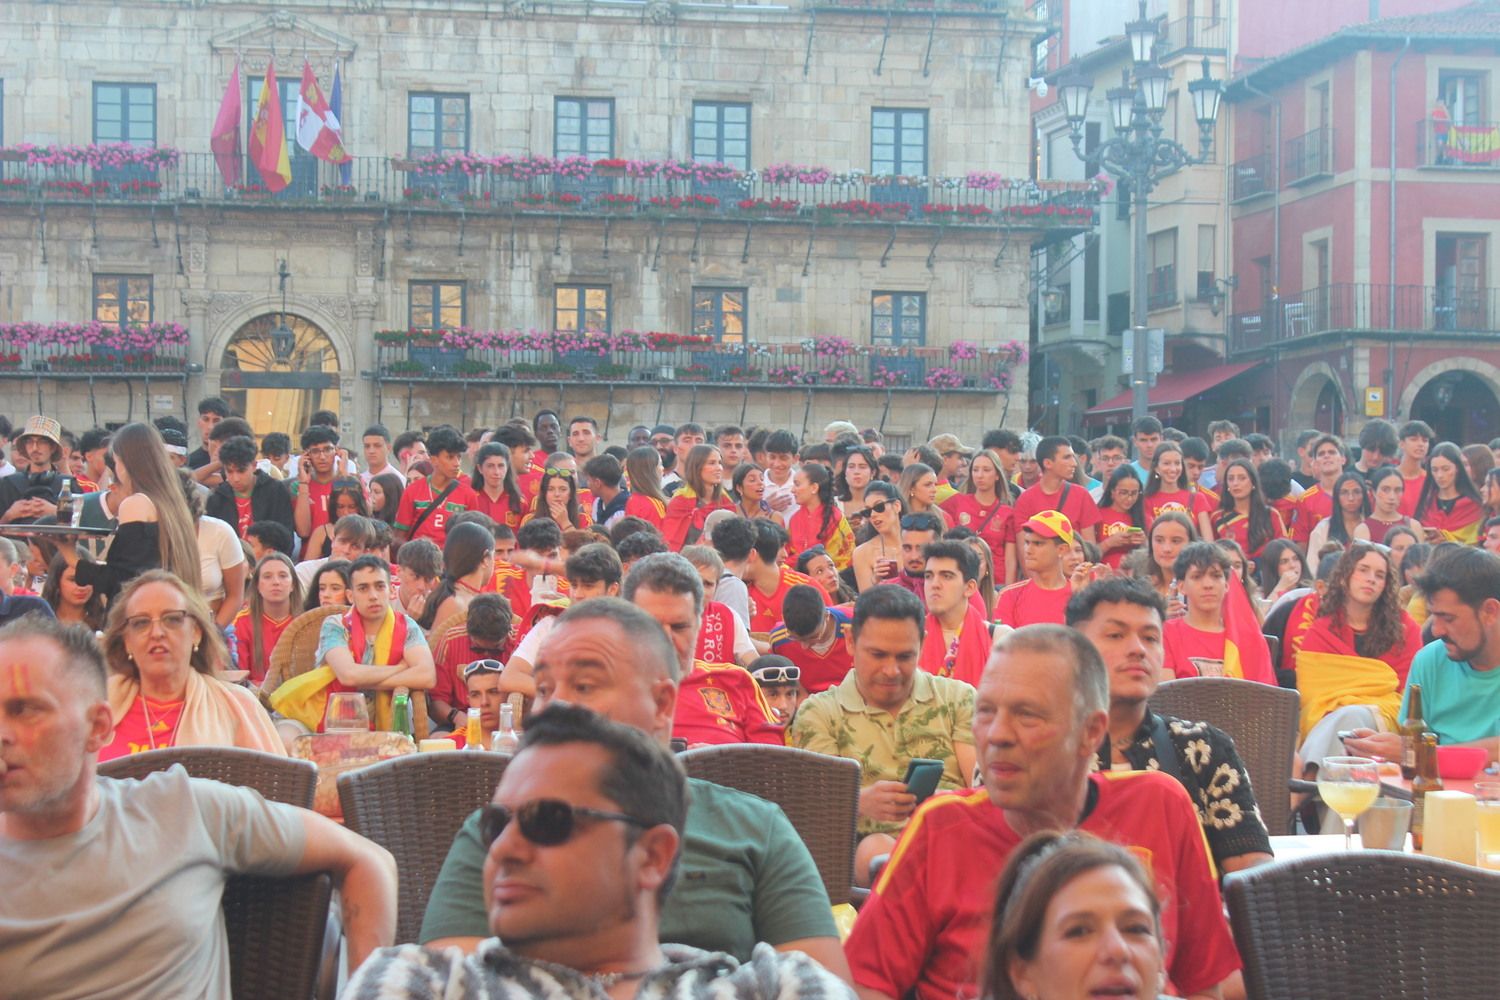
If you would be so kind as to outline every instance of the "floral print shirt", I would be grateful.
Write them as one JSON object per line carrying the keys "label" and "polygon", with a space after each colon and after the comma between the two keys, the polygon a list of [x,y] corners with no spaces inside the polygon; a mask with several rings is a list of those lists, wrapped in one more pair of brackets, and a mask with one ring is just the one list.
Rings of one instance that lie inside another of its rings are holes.
{"label": "floral print shirt", "polygon": [[[1247,853],[1272,853],[1268,837],[1246,769],[1230,736],[1209,724],[1164,717],[1168,735],[1181,760],[1177,768],[1179,778],[1196,806],[1214,862],[1222,873],[1224,860]],[[1151,734],[1156,714],[1148,712],[1130,747],[1123,752],[1124,761],[1133,770],[1162,770]],[[1110,770],[1116,763],[1108,735],[1095,756],[1095,770]],[[1286,794],[1284,790],[1271,789],[1271,794]]]}

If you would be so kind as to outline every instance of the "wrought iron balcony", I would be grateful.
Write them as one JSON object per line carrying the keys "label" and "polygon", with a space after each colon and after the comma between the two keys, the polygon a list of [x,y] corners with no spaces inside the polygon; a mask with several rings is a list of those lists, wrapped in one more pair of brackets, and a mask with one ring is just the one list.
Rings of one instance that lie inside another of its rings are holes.
{"label": "wrought iron balcony", "polygon": [[187,334],[179,327],[172,327],[174,333],[161,334],[167,325],[159,324],[134,337],[100,336],[98,324],[20,324],[0,324],[0,378],[96,378],[102,376],[185,377],[188,358]]}
{"label": "wrought iron balcony", "polygon": [[1461,290],[1450,286],[1396,285],[1392,312],[1392,285],[1347,283],[1324,286],[1272,300],[1259,310],[1237,313],[1231,317],[1228,348],[1231,355],[1245,355],[1323,336],[1374,333],[1421,339],[1435,338],[1500,339],[1500,289]]}
{"label": "wrought iron balcony", "polygon": [[795,342],[720,343],[707,336],[628,333],[613,337],[602,333],[498,331],[478,334],[465,331],[384,332],[377,334],[378,378],[385,381],[501,382],[678,383],[732,387],[994,392],[1008,391],[1016,378],[1024,378],[1026,351],[1019,343],[987,348],[965,343],[944,347],[893,347],[858,345],[843,338],[827,337]]}
{"label": "wrought iron balcony", "polygon": [[1263,153],[1242,159],[1233,164],[1231,200],[1235,202],[1245,201],[1273,192],[1275,184],[1273,157],[1269,154]]}
{"label": "wrought iron balcony", "polygon": [[1321,127],[1285,141],[1284,183],[1292,186],[1331,176],[1334,172],[1334,130],[1330,127]]}
{"label": "wrought iron balcony", "polygon": [[1157,42],[1157,56],[1164,60],[1180,54],[1197,55],[1226,55],[1228,40],[1228,22],[1227,18],[1195,16],[1168,21],[1163,24]]}
{"label": "wrought iron balcony", "polygon": [[1425,118],[1417,123],[1417,163],[1419,167],[1437,167],[1476,170],[1500,170],[1500,123],[1484,122],[1454,124],[1445,119]]}
{"label": "wrought iron balcony", "polygon": [[624,171],[598,169],[579,177],[467,167],[432,167],[402,158],[356,157],[345,176],[339,167],[306,157],[293,157],[291,183],[276,193],[256,181],[227,185],[212,154],[181,154],[174,165],[155,168],[96,168],[78,164],[0,163],[0,212],[5,202],[170,205],[194,205],[263,210],[385,211],[394,208],[415,213],[514,214],[833,225],[940,225],[975,228],[1017,228],[1074,231],[1092,226],[1101,191],[1087,184],[1021,180],[1000,183],[963,177],[881,178],[811,172],[812,179],[769,180],[762,174],[726,180],[627,176]]}

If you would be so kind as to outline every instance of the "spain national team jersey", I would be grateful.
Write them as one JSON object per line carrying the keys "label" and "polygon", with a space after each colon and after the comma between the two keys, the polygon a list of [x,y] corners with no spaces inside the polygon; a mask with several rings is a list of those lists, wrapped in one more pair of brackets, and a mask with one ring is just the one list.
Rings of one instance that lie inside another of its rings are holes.
{"label": "spain national team jersey", "polygon": [[679,686],[672,735],[687,741],[689,745],[739,743],[748,742],[784,745],[784,734],[755,680],[744,668],[731,664],[713,664],[695,661],[693,670],[683,678]]}
{"label": "spain national team jersey", "polygon": [[[431,538],[441,549],[445,543],[448,522],[451,517],[473,506],[477,498],[471,487],[459,480],[448,494],[440,508],[425,516],[411,538]],[[411,533],[413,525],[421,513],[431,507],[436,497],[443,490],[434,490],[429,476],[410,482],[403,493],[398,509],[394,529],[399,532]]]}
{"label": "spain national team jersey", "polygon": [[1055,590],[1044,589],[1033,580],[1028,579],[1005,587],[997,597],[996,620],[1002,624],[1017,628],[1030,624],[1042,623],[1065,624],[1065,608],[1072,594],[1071,585],[1065,581],[1063,586]]}
{"label": "spain national team jersey", "polygon": [[777,590],[768,596],[752,583],[746,583],[751,606],[751,617],[749,628],[752,633],[769,634],[782,619],[782,608],[787,592],[792,586],[805,585],[814,587],[828,599],[826,594],[813,579],[786,566],[782,566]]}
{"label": "spain national team jersey", "polygon": [[828,608],[836,623],[835,637],[832,644],[825,652],[820,654],[790,634],[783,623],[778,623],[770,635],[772,652],[786,657],[800,668],[800,685],[813,695],[840,683],[852,667],[852,652],[850,646],[852,631],[852,616],[846,606]]}
{"label": "spain national team jersey", "polygon": [[[915,996],[921,1000],[975,995],[994,903],[995,881],[1021,839],[983,788],[935,794],[914,813],[859,916],[844,949],[857,987],[895,997]],[[1149,771],[1096,773],[1090,777],[1092,806],[1078,828],[1130,849],[1153,875],[1162,904],[1162,925],[1171,996],[1186,996],[1213,988],[1240,965],[1226,921],[1198,813],[1183,786],[1165,774]]]}

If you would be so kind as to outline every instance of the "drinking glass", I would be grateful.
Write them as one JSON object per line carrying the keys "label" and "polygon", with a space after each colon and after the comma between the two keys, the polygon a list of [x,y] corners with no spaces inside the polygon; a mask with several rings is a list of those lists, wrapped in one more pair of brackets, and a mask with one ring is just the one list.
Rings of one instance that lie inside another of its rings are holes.
{"label": "drinking glass", "polygon": [[1480,867],[1500,870],[1500,782],[1482,781],[1475,784],[1475,793],[1477,801],[1478,861]]}
{"label": "drinking glass", "polygon": [[1339,815],[1343,822],[1345,831],[1345,850],[1352,850],[1352,837],[1355,819],[1375,801],[1380,792],[1380,778],[1376,762],[1370,758],[1337,756],[1324,758],[1319,771],[1317,782],[1320,796],[1325,804]]}
{"label": "drinking glass", "polygon": [[348,731],[368,731],[370,727],[369,713],[364,695],[359,692],[334,692],[329,695],[325,713],[325,732]]}

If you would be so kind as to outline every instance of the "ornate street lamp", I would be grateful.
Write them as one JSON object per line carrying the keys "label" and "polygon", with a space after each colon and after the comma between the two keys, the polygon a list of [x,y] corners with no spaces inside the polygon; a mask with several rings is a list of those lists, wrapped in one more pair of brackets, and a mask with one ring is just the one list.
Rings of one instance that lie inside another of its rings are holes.
{"label": "ornate street lamp", "polygon": [[278,276],[282,302],[277,324],[270,333],[272,352],[276,361],[284,363],[289,361],[295,347],[295,334],[286,321],[286,283],[290,273],[286,260],[282,259],[278,263]]}
{"label": "ornate street lamp", "polygon": [[1175,141],[1164,137],[1163,119],[1172,78],[1155,60],[1156,21],[1146,16],[1146,0],[1140,0],[1139,17],[1125,25],[1134,66],[1122,75],[1122,84],[1106,93],[1116,134],[1086,156],[1082,143],[1084,125],[1092,84],[1074,69],[1058,80],[1059,95],[1070,128],[1073,147],[1080,159],[1099,161],[1102,170],[1127,184],[1133,203],[1132,334],[1132,420],[1146,415],[1152,375],[1148,372],[1148,322],[1147,218],[1148,196],[1158,182],[1185,167],[1205,163],[1210,158],[1223,84],[1210,76],[1207,57],[1202,62],[1202,77],[1187,84],[1200,130],[1197,156]]}

